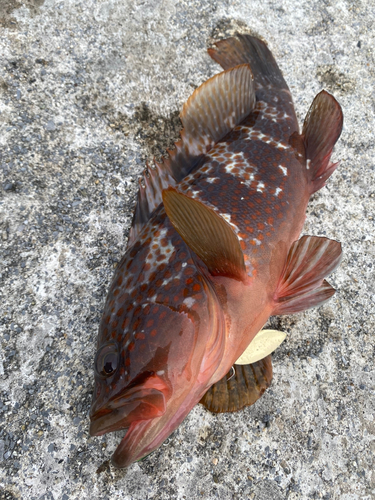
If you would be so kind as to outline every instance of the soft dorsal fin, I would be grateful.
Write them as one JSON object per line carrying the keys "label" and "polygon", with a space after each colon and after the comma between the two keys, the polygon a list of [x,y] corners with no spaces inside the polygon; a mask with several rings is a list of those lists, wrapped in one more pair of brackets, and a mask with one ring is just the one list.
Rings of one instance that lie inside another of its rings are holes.
{"label": "soft dorsal fin", "polygon": [[302,311],[322,304],[336,292],[323,278],[334,271],[339,264],[342,257],[341,245],[339,242],[322,237],[304,236],[301,239],[293,243],[289,252],[279,284],[274,296],[275,304],[275,308],[272,314],[289,314]]}
{"label": "soft dorsal fin", "polygon": [[222,40],[216,43],[213,48],[208,49],[209,55],[226,70],[240,64],[249,63],[253,74],[256,85],[264,87],[270,85],[277,88],[284,89],[289,89],[276,62],[271,52],[263,41],[255,37],[244,34],[238,34],[237,36]]}
{"label": "soft dorsal fin", "polygon": [[162,191],[171,185],[175,185],[175,181],[169,172],[155,161],[151,168],[147,163],[147,168],[144,172],[143,177],[143,184],[141,179],[139,179],[139,188],[137,198],[137,202],[133,217],[132,224],[129,234],[127,247],[131,246],[137,238],[139,233],[147,222],[153,212],[159,205],[162,201]]}
{"label": "soft dorsal fin", "polygon": [[191,96],[185,104],[180,116],[184,128],[181,132],[181,140],[175,144],[175,150],[167,150],[169,157],[159,162],[154,162],[154,168],[148,168],[145,172],[143,180],[145,186],[140,182],[136,208],[134,213],[132,225],[129,235],[128,247],[134,242],[142,228],[161,201],[161,191],[170,185],[174,185],[185,177],[198,163],[202,157],[206,153],[233,128],[237,125],[251,112],[255,105],[255,94],[251,69],[247,63],[214,76],[202,84]]}
{"label": "soft dorsal fin", "polygon": [[[200,401],[207,409],[214,413],[231,412],[236,411],[253,404],[262,396],[271,383],[273,374],[272,371],[272,361],[270,355],[265,358],[252,364],[244,365],[234,365],[233,369],[224,377],[210,388]],[[234,370],[234,375],[231,371]]]}
{"label": "soft dorsal fin", "polygon": [[246,283],[248,277],[246,271],[243,254],[238,238],[229,224],[212,209],[202,203],[187,196],[170,187],[163,192],[163,201],[166,212],[173,226],[185,242],[198,256],[206,265],[210,273],[215,276],[226,276]]}
{"label": "soft dorsal fin", "polygon": [[322,90],[314,99],[305,119],[301,136],[295,132],[290,139],[290,144],[296,151],[296,155],[306,169],[307,176],[310,184],[310,190],[311,194],[322,188],[327,180],[332,174],[337,167],[339,163],[331,163],[330,160],[333,148],[341,133],[343,125],[343,114],[340,106],[334,97],[327,92]]}
{"label": "soft dorsal fin", "polygon": [[197,88],[184,105],[180,117],[184,128],[181,132],[181,140],[176,145],[176,150],[168,151],[170,158],[164,159],[164,164],[178,182],[188,174],[197,163],[202,155],[206,153],[232,129],[242,121],[251,112],[255,105],[255,92],[253,86],[253,77],[249,64],[244,64],[213,76]]}

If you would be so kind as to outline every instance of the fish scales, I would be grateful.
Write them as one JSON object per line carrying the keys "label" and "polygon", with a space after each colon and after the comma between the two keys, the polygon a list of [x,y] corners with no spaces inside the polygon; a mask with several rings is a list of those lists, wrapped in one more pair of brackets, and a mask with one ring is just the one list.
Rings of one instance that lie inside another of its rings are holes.
{"label": "fish scales", "polygon": [[[217,212],[227,217],[241,242],[241,247],[247,259],[247,269],[250,274],[254,269],[250,258],[257,255],[258,251],[265,252],[265,247],[275,244],[275,238],[280,239],[280,226],[292,217],[306,199],[306,195],[302,189],[301,200],[297,200],[295,193],[293,206],[289,204],[290,190],[297,182],[303,189],[307,181],[295,156],[295,152],[289,144],[289,137],[299,129],[289,91],[282,89],[277,91],[260,87],[257,91],[257,105],[253,112],[207,154],[202,166],[184,179],[178,187],[181,191],[212,206]],[[291,228],[293,232],[299,234],[301,227]]]}
{"label": "fish scales", "polygon": [[341,108],[331,95],[323,91],[314,100],[300,134],[289,90],[271,53],[263,42],[246,34],[218,42],[208,53],[226,70],[200,86],[184,106],[181,117],[184,126],[180,141],[165,161],[149,168],[141,184],[127,251],[118,266],[106,300],[98,337],[98,347],[94,365],[96,383],[90,415],[92,436],[121,429],[128,429],[111,460],[116,467],[124,467],[150,453],[162,443],[200,400],[212,411],[232,411],[254,403],[272,382],[272,365],[270,356],[249,365],[245,365],[226,381],[225,376],[271,315],[297,312],[324,303],[335,291],[324,279],[339,264],[341,253],[339,242],[305,235],[299,240],[310,195],[322,187],[337,165],[328,161],[342,128]]}
{"label": "fish scales", "polygon": [[[165,312],[157,308],[158,304],[167,305],[180,311],[194,316],[194,307],[189,309],[194,302],[202,300],[205,291],[197,274],[190,250],[171,225],[161,205],[150,222],[145,228],[136,244],[123,258],[119,264],[116,276],[110,288],[105,306],[106,313],[103,317],[98,340],[99,345],[111,339],[121,342],[121,365],[123,369],[123,381],[131,380],[138,369],[137,363],[130,363],[130,355],[133,360],[138,352],[143,363],[154,354],[153,347],[160,347],[160,340],[157,336],[158,312],[164,320]],[[140,316],[150,313],[154,316],[146,322],[147,332],[142,331]],[[150,338],[155,338],[156,344],[150,343]],[[163,341],[168,342],[168,338],[164,337]],[[195,322],[200,319],[195,315]]]}
{"label": "fish scales", "polygon": [[[290,147],[280,148],[278,144],[287,144],[288,137],[298,128],[288,93],[282,89],[284,101],[272,91],[269,100],[280,103],[279,118],[274,119],[276,112],[269,113],[270,106],[265,105],[265,101],[258,101],[256,109],[246,120],[211,150],[197,170],[180,182],[179,189],[213,206],[219,213],[230,214],[230,220],[240,240],[244,242],[242,248],[245,254],[256,255],[259,246],[264,246],[289,214],[287,208],[292,209],[283,198],[287,199],[289,183],[295,183],[295,177],[287,172],[295,162],[299,174],[300,167]],[[164,207],[160,206],[152,221],[144,229],[137,244],[119,265],[119,270],[130,275],[124,283],[122,273],[109,294],[107,310],[116,317],[112,322],[109,313],[105,319],[108,325],[103,332],[104,339],[112,326],[111,337],[121,341],[123,334],[123,321],[129,322],[130,314],[145,297],[153,302],[174,304],[181,308],[203,298],[199,283],[195,283],[195,267],[189,249],[180,238],[166,217]],[[133,329],[136,325],[128,325],[132,327],[125,337],[124,355],[129,344],[137,340]],[[118,301],[115,300],[122,289],[127,290]],[[286,125],[281,117],[288,113],[289,120]],[[129,304],[125,310],[124,305],[129,299]],[[141,264],[142,269],[133,269]]]}

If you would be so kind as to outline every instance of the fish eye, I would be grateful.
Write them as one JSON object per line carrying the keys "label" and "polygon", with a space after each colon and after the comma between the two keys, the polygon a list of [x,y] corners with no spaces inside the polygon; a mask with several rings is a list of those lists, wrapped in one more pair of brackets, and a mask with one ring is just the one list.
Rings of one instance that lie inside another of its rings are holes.
{"label": "fish eye", "polygon": [[119,354],[118,349],[116,344],[106,344],[100,348],[96,355],[94,365],[96,373],[102,378],[106,378],[113,375],[117,369],[119,362]]}

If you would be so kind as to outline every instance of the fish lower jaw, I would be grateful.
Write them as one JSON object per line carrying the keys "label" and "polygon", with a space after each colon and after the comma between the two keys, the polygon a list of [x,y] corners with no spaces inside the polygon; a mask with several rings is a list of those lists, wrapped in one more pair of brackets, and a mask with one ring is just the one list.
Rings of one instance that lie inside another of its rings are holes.
{"label": "fish lower jaw", "polygon": [[167,411],[165,415],[153,419],[137,421],[131,423],[127,432],[116,449],[111,459],[111,463],[117,468],[122,468],[126,467],[150,454],[162,444],[182,422],[191,410],[199,401],[205,391],[201,390],[194,394],[189,394],[187,398],[178,406],[178,410],[172,414]]}
{"label": "fish lower jaw", "polygon": [[139,447],[139,443],[141,440],[151,422],[150,420],[134,422],[129,426],[125,435],[116,449],[111,458],[112,465],[117,468],[125,468],[129,466],[133,463],[143,458],[154,450],[155,447],[148,446],[144,447]]}

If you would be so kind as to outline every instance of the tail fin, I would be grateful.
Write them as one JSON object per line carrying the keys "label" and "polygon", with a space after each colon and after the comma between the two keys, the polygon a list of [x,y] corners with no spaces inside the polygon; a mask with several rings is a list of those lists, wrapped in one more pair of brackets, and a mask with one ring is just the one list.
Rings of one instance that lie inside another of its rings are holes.
{"label": "tail fin", "polygon": [[248,35],[239,35],[217,42],[214,48],[208,49],[209,55],[225,69],[228,69],[244,63],[249,63],[253,74],[256,85],[262,87],[270,85],[282,89],[289,89],[276,62],[266,44],[258,38]]}

